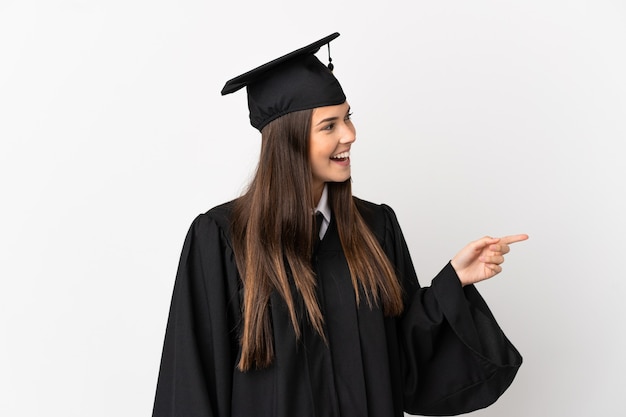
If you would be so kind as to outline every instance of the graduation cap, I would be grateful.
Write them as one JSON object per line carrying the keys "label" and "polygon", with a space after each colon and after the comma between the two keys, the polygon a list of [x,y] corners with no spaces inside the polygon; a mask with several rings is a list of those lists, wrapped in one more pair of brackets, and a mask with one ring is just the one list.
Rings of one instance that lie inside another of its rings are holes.
{"label": "graduation cap", "polygon": [[251,125],[260,131],[270,122],[281,116],[291,112],[326,106],[342,104],[346,99],[345,95],[338,81],[332,73],[332,62],[328,67],[321,63],[314,54],[323,46],[339,36],[339,33],[334,33],[313,43],[292,52],[227,81],[221,92],[222,95],[233,93],[244,87],[247,89]]}

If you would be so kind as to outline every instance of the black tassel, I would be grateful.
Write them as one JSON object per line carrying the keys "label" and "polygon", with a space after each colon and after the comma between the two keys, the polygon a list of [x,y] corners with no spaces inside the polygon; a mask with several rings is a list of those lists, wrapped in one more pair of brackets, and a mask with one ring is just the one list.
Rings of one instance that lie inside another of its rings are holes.
{"label": "black tassel", "polygon": [[330,55],[330,43],[327,44],[328,50],[328,61],[329,59],[328,69],[332,72],[334,68],[334,65],[332,63],[332,59]]}

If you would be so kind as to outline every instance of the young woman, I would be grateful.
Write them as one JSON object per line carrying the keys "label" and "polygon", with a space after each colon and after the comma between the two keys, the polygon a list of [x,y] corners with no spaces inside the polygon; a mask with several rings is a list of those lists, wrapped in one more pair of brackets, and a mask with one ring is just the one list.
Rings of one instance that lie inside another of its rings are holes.
{"label": "young woman", "polygon": [[228,81],[222,93],[228,94],[246,86],[251,124],[262,132],[262,148],[256,174],[244,196],[197,216],[186,238],[177,275],[165,340],[153,416],[221,416],[323,417],[334,416],[403,416],[403,412],[434,415],[457,414],[485,407],[494,402],[511,383],[521,363],[521,356],[505,337],[473,283],[496,276],[511,243],[526,239],[526,235],[479,239],[461,250],[443,269],[428,288],[420,288],[402,232],[391,208],[361,200],[351,195],[350,149],[357,137],[344,92],[332,72],[313,55],[339,34],[332,35]]}

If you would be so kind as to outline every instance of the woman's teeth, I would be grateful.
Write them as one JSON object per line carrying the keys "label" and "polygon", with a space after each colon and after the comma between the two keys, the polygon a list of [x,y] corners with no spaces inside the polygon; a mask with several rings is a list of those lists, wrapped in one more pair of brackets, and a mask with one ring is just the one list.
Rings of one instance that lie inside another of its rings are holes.
{"label": "woman's teeth", "polygon": [[341,160],[348,158],[350,156],[350,152],[348,151],[346,151],[330,157],[332,158],[330,159]]}

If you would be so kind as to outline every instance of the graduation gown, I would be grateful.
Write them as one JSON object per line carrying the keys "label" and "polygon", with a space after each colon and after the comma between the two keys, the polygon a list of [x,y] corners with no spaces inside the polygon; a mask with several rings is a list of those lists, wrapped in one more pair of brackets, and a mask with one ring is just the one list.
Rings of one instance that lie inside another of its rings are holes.
{"label": "graduation gown", "polygon": [[230,240],[230,217],[232,202],[221,205],[195,218],[185,240],[173,293],[152,417],[296,417],[402,417],[404,412],[423,415],[454,415],[468,412],[491,405],[510,385],[522,361],[520,354],[505,336],[474,285],[463,287],[449,262],[433,280],[430,287],[420,288],[408,249],[394,212],[387,205],[377,205],[354,198],[359,210],[394,266],[404,292],[405,309],[401,317],[385,317],[379,307],[370,308],[364,300],[358,306],[334,220],[317,246],[312,261],[318,280],[318,295],[324,318],[328,344],[324,342],[303,317],[301,339],[297,341],[284,301],[277,295],[271,296],[270,305],[276,358],[268,369],[240,372],[236,367],[240,352],[238,339],[241,323],[241,285]]}

